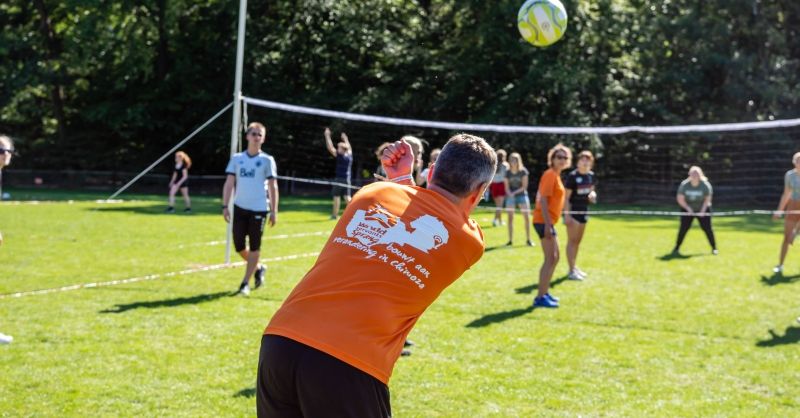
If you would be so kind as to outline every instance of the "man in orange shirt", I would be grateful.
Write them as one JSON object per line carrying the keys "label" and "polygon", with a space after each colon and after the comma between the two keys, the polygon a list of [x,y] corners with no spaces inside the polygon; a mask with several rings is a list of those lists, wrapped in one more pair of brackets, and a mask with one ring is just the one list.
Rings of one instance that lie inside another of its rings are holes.
{"label": "man in orange shirt", "polygon": [[384,150],[381,161],[390,181],[373,183],[361,189],[346,208],[313,267],[298,284],[272,318],[262,337],[257,384],[258,416],[343,416],[360,417],[391,416],[388,382],[407,336],[420,316],[442,291],[480,259],[484,250],[484,237],[477,223],[468,216],[480,201],[495,172],[496,158],[494,151],[483,139],[460,133],[450,139],[437,159],[428,189],[413,186],[412,167],[414,162],[411,147],[404,141],[397,141]]}
{"label": "man in orange shirt", "polygon": [[551,279],[560,257],[559,246],[554,226],[558,221],[564,206],[565,189],[560,176],[562,171],[571,165],[571,150],[559,143],[548,152],[548,163],[549,169],[544,172],[540,180],[537,195],[537,203],[534,213],[533,225],[540,238],[544,255],[544,261],[539,273],[538,293],[533,303],[534,307],[558,308],[558,299],[549,293]]}

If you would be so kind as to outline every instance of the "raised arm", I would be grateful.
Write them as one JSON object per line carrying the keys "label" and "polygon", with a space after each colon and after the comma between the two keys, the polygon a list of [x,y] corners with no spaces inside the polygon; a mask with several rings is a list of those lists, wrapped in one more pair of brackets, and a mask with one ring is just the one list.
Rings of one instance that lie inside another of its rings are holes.
{"label": "raised arm", "polygon": [[386,173],[389,180],[405,185],[415,185],[412,173],[412,167],[414,163],[414,159],[413,152],[410,145],[403,140],[400,140],[390,145],[385,148],[381,157],[381,163]]}
{"label": "raised arm", "polygon": [[326,140],[326,145],[328,152],[334,157],[338,156],[337,155],[337,151],[332,142],[330,129],[326,127],[324,132],[325,142]]}
{"label": "raised arm", "polygon": [[342,142],[346,144],[349,151],[350,150],[352,153],[352,147],[346,134],[347,133],[342,132],[340,136]]}

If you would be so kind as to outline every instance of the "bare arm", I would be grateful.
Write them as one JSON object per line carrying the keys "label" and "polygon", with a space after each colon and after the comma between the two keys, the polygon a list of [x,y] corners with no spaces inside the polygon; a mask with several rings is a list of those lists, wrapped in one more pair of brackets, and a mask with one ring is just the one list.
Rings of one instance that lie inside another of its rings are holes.
{"label": "bare arm", "polygon": [[344,143],[347,145],[348,149],[352,150],[352,148],[347,135],[345,134],[347,133],[342,132],[340,136],[343,143]]}
{"label": "bare arm", "polygon": [[324,135],[328,152],[334,157],[338,156],[337,155],[337,151],[335,147],[333,145],[331,138],[331,132],[329,128],[325,128]]}
{"label": "bare arm", "polygon": [[704,200],[700,213],[705,213],[707,209],[711,206],[712,199],[712,195],[708,195]]}
{"label": "bare arm", "polygon": [[274,226],[277,222],[277,218],[279,197],[279,192],[276,178],[272,178],[268,180],[268,190],[270,206],[270,211],[269,222],[270,226]]}
{"label": "bare arm", "polygon": [[235,186],[235,176],[231,174],[228,174],[225,183],[223,187],[223,196],[222,200],[223,210],[223,216],[226,222],[230,222],[230,214],[228,209],[231,197],[233,193]]}
{"label": "bare arm", "polygon": [[689,213],[693,213],[693,210],[688,205],[686,202],[685,197],[683,194],[677,194],[676,196],[676,200],[679,206],[685,210]]}
{"label": "bare arm", "polygon": [[[784,211],[791,197],[792,191],[790,188],[786,187],[779,202],[778,209],[775,211],[780,212]],[[779,213],[776,213],[772,216],[777,219],[781,216]]]}
{"label": "bare arm", "polygon": [[571,211],[571,205],[570,200],[572,192],[572,189],[565,189],[564,206],[564,223],[568,225],[572,223],[572,217],[570,213]]}
{"label": "bare arm", "polygon": [[510,186],[509,182],[507,178],[504,178],[503,180],[505,188],[505,194],[510,196],[514,196],[513,195],[510,190]]}
{"label": "bare arm", "polygon": [[414,178],[412,174],[412,167],[414,163],[414,159],[413,152],[410,145],[403,140],[396,142],[385,148],[381,157],[381,163],[390,180],[403,178],[395,182],[404,185],[414,185]]}
{"label": "bare arm", "polygon": [[173,171],[169,184],[171,188],[175,183],[176,177],[176,173]]}

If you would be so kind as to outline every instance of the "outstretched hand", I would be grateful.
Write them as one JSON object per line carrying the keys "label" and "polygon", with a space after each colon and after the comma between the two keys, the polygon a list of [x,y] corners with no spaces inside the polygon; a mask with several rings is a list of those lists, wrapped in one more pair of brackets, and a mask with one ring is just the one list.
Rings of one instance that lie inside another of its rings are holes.
{"label": "outstretched hand", "polygon": [[385,148],[381,157],[381,163],[389,179],[393,179],[407,175],[411,175],[414,162],[413,152],[411,146],[402,139],[393,143]]}

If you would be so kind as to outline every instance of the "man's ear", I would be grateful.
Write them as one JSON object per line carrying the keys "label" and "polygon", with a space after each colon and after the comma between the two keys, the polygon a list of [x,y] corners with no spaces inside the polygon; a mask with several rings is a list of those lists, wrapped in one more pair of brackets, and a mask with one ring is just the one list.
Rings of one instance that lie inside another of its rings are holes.
{"label": "man's ear", "polygon": [[489,182],[483,183],[474,191],[468,196],[469,202],[472,208],[474,209],[482,199],[489,184]]}
{"label": "man's ear", "polygon": [[429,169],[426,180],[427,184],[430,184],[433,174],[436,165],[434,164],[436,163],[432,163]]}

